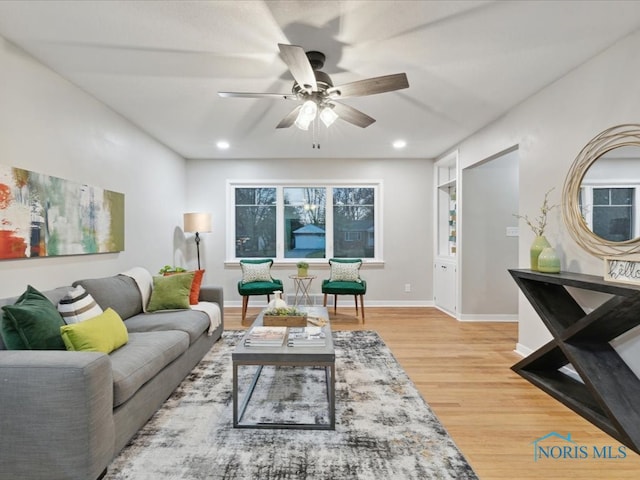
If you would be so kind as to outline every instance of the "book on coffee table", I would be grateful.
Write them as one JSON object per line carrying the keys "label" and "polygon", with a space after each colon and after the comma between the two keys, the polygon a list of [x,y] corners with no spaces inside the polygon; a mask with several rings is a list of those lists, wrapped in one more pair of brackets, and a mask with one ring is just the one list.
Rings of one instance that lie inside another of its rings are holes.
{"label": "book on coffee table", "polygon": [[287,327],[271,326],[253,326],[245,339],[245,346],[272,346],[277,347],[282,346],[287,333]]}
{"label": "book on coffee table", "polygon": [[325,334],[320,327],[314,326],[308,327],[290,327],[289,330],[287,344],[292,347],[301,346],[301,347],[322,346],[326,346],[326,341]]}

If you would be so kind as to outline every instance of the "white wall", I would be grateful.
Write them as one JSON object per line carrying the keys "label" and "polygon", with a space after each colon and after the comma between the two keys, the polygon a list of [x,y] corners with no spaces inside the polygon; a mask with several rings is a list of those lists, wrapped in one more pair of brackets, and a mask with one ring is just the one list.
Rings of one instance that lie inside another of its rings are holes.
{"label": "white wall", "polygon": [[[369,283],[364,305],[432,305],[433,216],[433,163],[429,160],[413,159],[349,160],[339,159],[259,159],[253,160],[187,160],[188,194],[187,208],[192,211],[212,211],[213,233],[202,235],[201,254],[207,282],[225,286],[225,300],[239,304],[240,300],[236,285],[241,273],[236,265],[225,267],[226,180],[347,180],[352,179],[383,180],[383,225],[384,266],[364,266],[361,274]],[[310,273],[318,275],[311,288],[311,293],[319,294],[321,279],[327,277],[328,271],[312,266]],[[292,288],[288,275],[294,273],[294,269],[290,267],[276,272],[285,283],[285,291],[290,292]],[[411,293],[404,293],[404,285],[411,283]],[[348,299],[340,299],[339,305],[347,303]]]}
{"label": "white wall", "polygon": [[518,317],[518,289],[507,270],[518,267],[518,237],[506,236],[506,227],[518,225],[518,220],[512,215],[518,211],[518,152],[515,150],[478,165],[462,170],[461,183],[462,188],[461,215],[462,224],[460,269],[461,273],[461,297],[460,318],[464,320],[512,320]]}
{"label": "white wall", "polygon": [[[565,176],[574,159],[589,140],[608,127],[624,123],[640,123],[640,90],[637,85],[637,79],[640,74],[640,33],[635,33],[532,97],[493,124],[474,135],[459,145],[461,167],[466,167],[515,145],[519,145],[520,165],[520,214],[537,215],[545,192],[554,186],[551,197],[552,203],[559,203]],[[563,270],[603,275],[603,261],[583,251],[570,237],[562,221],[559,209],[553,209],[546,237],[561,253]],[[520,295],[519,308],[519,348],[524,352],[536,348],[552,337],[524,298]],[[519,261],[522,268],[529,267],[529,246],[534,236],[521,221],[520,228]],[[640,363],[640,349],[631,348],[626,357],[629,363]],[[632,368],[640,372],[640,366]]]}
{"label": "white wall", "polygon": [[115,274],[136,265],[141,265],[154,272],[163,265],[173,261],[174,228],[182,225],[185,193],[184,159],[157,142],[96,100],[47,68],[11,43],[0,37],[0,163],[125,193],[125,251],[118,254],[87,255],[0,261],[0,297],[20,294],[28,283],[42,290],[69,283],[81,278]]}

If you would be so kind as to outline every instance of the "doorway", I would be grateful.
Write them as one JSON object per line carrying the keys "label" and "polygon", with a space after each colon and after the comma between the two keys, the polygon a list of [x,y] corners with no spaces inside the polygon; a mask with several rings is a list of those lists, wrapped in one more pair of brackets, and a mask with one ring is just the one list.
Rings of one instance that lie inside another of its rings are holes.
{"label": "doorway", "polygon": [[513,215],[518,212],[519,192],[519,156],[517,146],[462,170],[461,175],[461,222],[462,226],[460,266],[461,272],[461,291],[460,320],[498,321],[518,321],[518,289],[507,269],[518,267],[518,219]]}

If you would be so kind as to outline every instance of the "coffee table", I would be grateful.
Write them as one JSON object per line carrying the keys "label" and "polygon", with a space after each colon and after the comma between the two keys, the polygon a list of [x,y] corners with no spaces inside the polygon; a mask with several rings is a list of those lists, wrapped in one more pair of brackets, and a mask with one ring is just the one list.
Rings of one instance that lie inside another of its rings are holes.
{"label": "coffee table", "polygon": [[[299,309],[307,312],[309,316],[325,318],[327,323],[322,327],[326,340],[326,345],[322,347],[290,347],[286,345],[286,339],[282,346],[276,347],[246,347],[244,341],[248,331],[232,353],[233,377],[233,428],[271,428],[296,429],[335,430],[335,353],[327,309],[323,307],[303,307]],[[323,367],[325,372],[329,424],[264,422],[258,423],[248,423],[241,421],[253,394],[261,374],[263,367],[268,366]],[[239,366],[258,366],[241,405],[238,398],[238,370]],[[263,324],[264,309],[254,322],[253,326],[259,326]]]}

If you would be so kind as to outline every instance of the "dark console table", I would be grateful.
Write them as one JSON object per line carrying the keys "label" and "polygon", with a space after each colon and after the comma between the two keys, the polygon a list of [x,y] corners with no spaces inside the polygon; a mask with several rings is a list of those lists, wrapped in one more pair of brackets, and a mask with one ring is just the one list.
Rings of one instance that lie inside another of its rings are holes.
{"label": "dark console table", "polygon": [[[640,286],[607,282],[598,276],[573,273],[546,274],[527,270],[508,270],[521,290],[532,305],[554,338],[548,343],[512,367],[514,371],[594,424],[610,435],[640,454],[640,380],[608,342],[640,324]],[[588,314],[580,307],[565,287],[571,287],[613,295],[608,300]],[[558,370],[569,363],[574,367],[584,384]]]}

